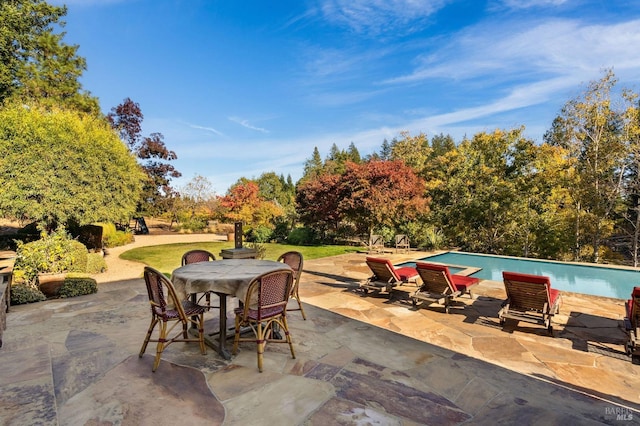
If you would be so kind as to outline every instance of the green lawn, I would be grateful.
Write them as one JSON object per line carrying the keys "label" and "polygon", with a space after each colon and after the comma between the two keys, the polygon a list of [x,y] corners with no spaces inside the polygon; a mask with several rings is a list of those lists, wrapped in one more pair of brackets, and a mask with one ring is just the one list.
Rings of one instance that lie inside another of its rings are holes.
{"label": "green lawn", "polygon": [[[223,249],[229,249],[234,247],[233,242],[199,242],[195,243],[182,243],[162,245],[143,247],[132,249],[121,254],[120,257],[127,260],[138,261],[157,269],[164,273],[170,273],[175,269],[181,265],[181,259],[183,254],[187,251],[195,249],[203,249],[209,251],[215,255],[217,259],[220,259],[219,253]],[[337,255],[341,254],[357,252],[364,249],[359,247],[347,246],[328,245],[318,246],[298,246],[270,243],[266,245],[266,253],[264,258],[268,260],[276,260],[282,253],[293,250],[301,252],[305,259],[312,259]]]}

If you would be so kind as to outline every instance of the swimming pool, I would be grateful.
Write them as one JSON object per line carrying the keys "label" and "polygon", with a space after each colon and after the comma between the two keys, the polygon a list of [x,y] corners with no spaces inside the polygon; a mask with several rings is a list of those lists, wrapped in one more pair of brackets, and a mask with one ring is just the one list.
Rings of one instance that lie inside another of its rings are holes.
{"label": "swimming pool", "polygon": [[508,271],[548,276],[551,280],[553,288],[566,291],[622,299],[629,299],[634,286],[640,286],[640,271],[596,266],[589,266],[558,262],[502,256],[485,255],[456,252],[449,252],[424,258],[419,260],[455,265],[462,265],[483,268],[470,276],[502,282],[502,271]]}

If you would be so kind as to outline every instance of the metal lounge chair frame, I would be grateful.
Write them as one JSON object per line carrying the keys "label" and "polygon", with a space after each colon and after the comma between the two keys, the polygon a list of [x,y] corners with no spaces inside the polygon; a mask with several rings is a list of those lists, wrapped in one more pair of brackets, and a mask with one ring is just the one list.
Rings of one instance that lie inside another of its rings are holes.
{"label": "metal lounge chair frame", "polygon": [[506,319],[542,325],[546,327],[549,335],[553,336],[552,317],[559,312],[561,301],[561,295],[558,290],[552,289],[549,277],[504,271],[503,278],[507,298],[502,304],[498,315],[500,324],[504,324]]}
{"label": "metal lounge chair frame", "polygon": [[422,302],[422,305],[436,303],[443,305],[446,313],[450,313],[450,306],[455,299],[465,294],[469,294],[470,298],[473,298],[472,292],[472,288],[479,283],[480,279],[450,273],[448,266],[439,264],[420,262],[416,262],[416,268],[422,281],[421,287],[411,296],[413,306],[417,307],[418,302]]}

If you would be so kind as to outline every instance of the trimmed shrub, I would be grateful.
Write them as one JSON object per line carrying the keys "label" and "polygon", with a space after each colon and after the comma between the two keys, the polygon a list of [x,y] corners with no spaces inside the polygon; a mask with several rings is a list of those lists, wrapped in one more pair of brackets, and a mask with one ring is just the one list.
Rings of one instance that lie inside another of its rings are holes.
{"label": "trimmed shrub", "polygon": [[23,271],[23,276],[25,281],[34,284],[38,273],[58,273],[70,271],[81,272],[85,272],[87,267],[87,249],[83,244],[75,240],[70,239],[63,228],[62,228],[50,234],[42,233],[40,240],[35,241],[25,244],[18,241],[17,255],[14,270]]}
{"label": "trimmed shrub", "polygon": [[71,257],[69,266],[67,270],[69,272],[87,272],[88,256],[88,251],[85,245],[80,242],[76,240],[70,240],[68,244],[70,249],[69,254]]}
{"label": "trimmed shrub", "polygon": [[260,243],[264,243],[269,242],[272,237],[273,232],[271,228],[264,226],[256,226],[258,227],[251,228],[247,234],[247,241],[252,242]]}
{"label": "trimmed shrub", "polygon": [[300,228],[296,228],[291,231],[287,239],[288,244],[295,245],[309,245],[315,243],[315,237],[314,233],[311,229],[302,227]]}
{"label": "trimmed shrub", "polygon": [[103,247],[108,248],[121,246],[134,242],[134,236],[131,230],[124,231],[116,230],[115,224],[111,223],[99,223],[96,225],[102,226],[103,230],[102,234],[103,242]]}
{"label": "trimmed shrub", "polygon": [[178,230],[183,233],[202,232],[209,232],[208,221],[208,216],[204,215],[191,215],[188,217],[179,217]]}
{"label": "trimmed shrub", "polygon": [[96,293],[98,290],[97,283],[95,279],[89,277],[73,276],[67,276],[65,279],[63,284],[59,290],[58,296],[62,298],[74,297],[84,295]]}
{"label": "trimmed shrub", "polygon": [[102,253],[89,253],[87,257],[87,264],[86,273],[91,274],[96,274],[104,272],[107,270],[107,266],[106,262]]}
{"label": "trimmed shrub", "polygon": [[46,296],[38,289],[26,283],[13,283],[11,287],[10,304],[15,305],[31,303],[38,302],[46,300]]}

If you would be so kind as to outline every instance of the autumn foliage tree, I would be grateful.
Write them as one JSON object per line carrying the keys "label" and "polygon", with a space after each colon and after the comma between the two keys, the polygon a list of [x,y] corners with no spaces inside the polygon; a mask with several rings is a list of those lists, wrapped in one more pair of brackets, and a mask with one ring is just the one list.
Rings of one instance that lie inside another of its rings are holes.
{"label": "autumn foliage tree", "polygon": [[417,176],[413,170],[402,161],[370,161],[363,164],[347,163],[346,171],[341,180],[338,209],[346,219],[356,224],[359,231],[366,231],[370,236],[376,227],[385,226],[393,227],[400,217],[407,219],[415,218],[418,213],[428,210],[428,200],[424,197],[425,191],[425,182]]}
{"label": "autumn foliage tree", "polygon": [[314,177],[310,177],[299,185],[296,191],[296,201],[300,222],[311,229],[313,229],[322,240],[326,239],[327,235],[336,233],[340,224],[342,215],[338,208],[340,199],[339,191],[341,180],[341,176],[336,174],[319,174]]}
{"label": "autumn foliage tree", "polygon": [[282,210],[274,202],[264,200],[259,194],[259,187],[257,183],[249,180],[245,180],[238,183],[229,189],[228,193],[224,196],[220,198],[219,203],[223,211],[224,218],[232,222],[242,222],[253,227],[262,226],[271,226],[273,219],[278,216],[282,215]]}
{"label": "autumn foliage tree", "polygon": [[428,209],[428,199],[424,198],[425,183],[413,170],[401,161],[381,161],[376,160],[358,164],[350,162],[345,163],[345,172],[341,174],[324,174],[306,181],[298,187],[296,199],[301,222],[314,229],[325,238],[341,226],[352,225],[357,234],[372,234],[375,228],[384,226],[395,227],[400,219],[407,220]]}

